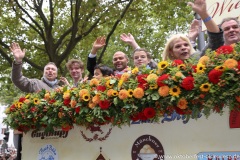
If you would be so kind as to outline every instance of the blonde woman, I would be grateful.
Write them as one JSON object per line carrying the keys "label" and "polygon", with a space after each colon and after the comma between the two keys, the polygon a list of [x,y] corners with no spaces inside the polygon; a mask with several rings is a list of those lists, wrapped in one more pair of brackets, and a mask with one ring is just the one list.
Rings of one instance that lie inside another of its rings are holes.
{"label": "blonde woman", "polygon": [[200,53],[195,51],[189,39],[186,35],[181,34],[177,34],[172,36],[171,37],[167,42],[164,49],[162,56],[163,60],[174,60],[176,59],[185,60],[191,57],[194,57],[198,59],[200,55]]}

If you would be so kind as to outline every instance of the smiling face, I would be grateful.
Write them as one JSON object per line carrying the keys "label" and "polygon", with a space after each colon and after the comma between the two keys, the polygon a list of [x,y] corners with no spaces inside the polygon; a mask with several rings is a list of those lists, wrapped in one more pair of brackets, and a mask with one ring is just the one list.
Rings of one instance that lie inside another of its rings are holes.
{"label": "smiling face", "polygon": [[238,23],[234,20],[230,20],[228,21],[224,21],[226,22],[222,23],[221,27],[223,30],[223,35],[225,43],[225,45],[230,45],[234,43],[236,43],[240,41],[240,27]]}
{"label": "smiling face", "polygon": [[81,79],[82,79],[82,76],[83,70],[79,64],[77,63],[73,63],[69,68],[70,75],[74,80],[76,82]]}
{"label": "smiling face", "polygon": [[176,39],[172,41],[173,46],[172,49],[168,50],[170,51],[170,55],[173,59],[177,59],[184,60],[189,58],[191,54],[190,55],[191,49],[190,44],[186,41],[180,38],[178,39]]}
{"label": "smiling face", "polygon": [[133,56],[134,62],[135,67],[139,67],[143,65],[147,65],[150,61],[150,59],[148,57],[146,52],[142,51],[136,51]]}
{"label": "smiling face", "polygon": [[124,70],[127,66],[128,60],[126,55],[125,54],[125,53],[119,51],[117,52],[113,55],[113,57],[112,61],[114,66],[116,70],[120,71]]}
{"label": "smiling face", "polygon": [[45,77],[50,81],[54,81],[56,79],[57,75],[57,67],[55,65],[51,64],[47,64],[44,68],[44,77]]}

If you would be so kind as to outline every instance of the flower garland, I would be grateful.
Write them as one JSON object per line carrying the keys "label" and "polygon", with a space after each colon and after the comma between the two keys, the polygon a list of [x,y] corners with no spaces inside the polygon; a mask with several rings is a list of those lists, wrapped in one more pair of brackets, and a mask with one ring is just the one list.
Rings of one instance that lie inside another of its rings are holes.
{"label": "flower garland", "polygon": [[141,68],[135,68],[130,71],[133,73],[125,73],[118,76],[102,78],[101,80],[93,79],[88,82],[81,83],[78,88],[71,88],[65,87],[56,89],[54,92],[43,90],[37,93],[29,94],[20,98],[6,109],[7,118],[4,119],[4,123],[14,129],[25,132],[31,129],[36,129],[45,128],[45,131],[52,131],[56,128],[60,127],[66,131],[70,130],[74,124],[85,126],[90,126],[94,124],[102,125],[110,123],[115,126],[129,125],[131,121],[144,120],[150,120],[154,122],[159,122],[160,118],[165,114],[169,115],[174,112],[195,118],[201,113],[208,117],[212,112],[223,113],[223,106],[228,106],[230,110],[240,109],[240,44],[235,44],[230,46],[223,46],[214,51],[208,50],[205,56],[201,57],[197,63],[191,59],[184,62],[180,60],[168,61],[162,61],[158,63],[158,69],[154,70],[150,70],[145,67]]}

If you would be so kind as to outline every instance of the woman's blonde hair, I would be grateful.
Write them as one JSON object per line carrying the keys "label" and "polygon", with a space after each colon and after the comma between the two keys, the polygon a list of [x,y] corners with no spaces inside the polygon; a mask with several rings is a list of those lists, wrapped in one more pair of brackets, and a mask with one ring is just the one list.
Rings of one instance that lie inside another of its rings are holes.
{"label": "woman's blonde hair", "polygon": [[170,53],[173,49],[175,39],[176,40],[181,39],[187,42],[189,45],[191,49],[190,50],[190,55],[192,55],[195,51],[191,44],[191,43],[187,36],[183,34],[175,34],[177,35],[172,35],[169,40],[168,40],[166,44],[162,55],[162,59],[165,60],[169,60],[167,59],[173,60],[175,59]]}

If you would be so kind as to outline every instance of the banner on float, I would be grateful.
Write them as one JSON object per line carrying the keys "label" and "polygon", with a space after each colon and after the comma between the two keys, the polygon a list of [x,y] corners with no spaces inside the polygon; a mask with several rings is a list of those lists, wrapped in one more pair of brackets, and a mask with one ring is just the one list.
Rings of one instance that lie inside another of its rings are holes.
{"label": "banner on float", "polygon": [[240,160],[240,152],[202,152],[198,154],[198,160]]}
{"label": "banner on float", "polygon": [[[220,24],[223,18],[230,17],[239,17],[240,15],[240,0],[208,0],[206,1],[207,5],[207,8],[208,12],[212,18],[213,18],[216,23],[216,24]],[[206,27],[204,24],[202,27],[203,32],[205,29],[206,31]]]}

